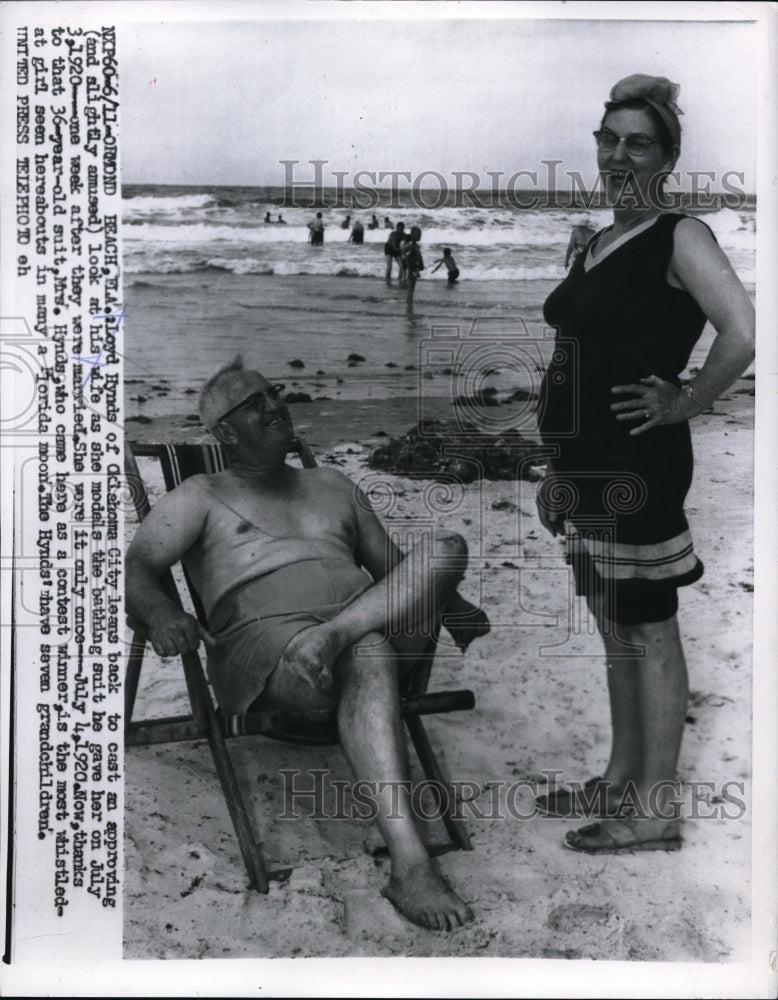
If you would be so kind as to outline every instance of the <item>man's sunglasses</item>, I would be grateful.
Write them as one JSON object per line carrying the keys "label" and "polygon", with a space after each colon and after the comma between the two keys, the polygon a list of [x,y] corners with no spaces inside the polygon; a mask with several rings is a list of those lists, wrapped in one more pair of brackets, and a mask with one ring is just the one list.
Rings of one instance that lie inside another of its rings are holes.
{"label": "man's sunglasses", "polygon": [[620,137],[609,129],[601,129],[593,132],[598,148],[605,152],[613,152],[622,141],[626,151],[631,156],[640,157],[646,154],[652,145],[658,144],[658,140],[651,137],[637,133],[632,133],[624,137]]}
{"label": "man's sunglasses", "polygon": [[218,423],[235,414],[252,410],[259,408],[260,412],[263,412],[265,408],[265,400],[267,396],[275,401],[279,401],[286,384],[281,383],[277,383],[270,386],[268,389],[254,393],[229,410],[220,417]]}

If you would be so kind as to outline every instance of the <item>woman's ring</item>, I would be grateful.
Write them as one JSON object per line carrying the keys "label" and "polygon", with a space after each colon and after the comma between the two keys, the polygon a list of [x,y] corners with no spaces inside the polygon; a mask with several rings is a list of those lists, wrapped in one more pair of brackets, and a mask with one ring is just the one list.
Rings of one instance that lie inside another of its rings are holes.
{"label": "woman's ring", "polygon": [[651,419],[651,415],[649,410],[647,408],[645,411],[645,418],[646,420]]}

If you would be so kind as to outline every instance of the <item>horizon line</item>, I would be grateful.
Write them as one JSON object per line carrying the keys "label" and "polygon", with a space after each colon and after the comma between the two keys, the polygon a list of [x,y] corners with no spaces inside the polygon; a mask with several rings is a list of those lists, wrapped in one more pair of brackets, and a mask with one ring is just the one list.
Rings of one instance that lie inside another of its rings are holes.
{"label": "horizon line", "polygon": [[[329,185],[318,185],[313,182],[295,182],[295,187],[301,195],[313,195],[316,191],[332,193],[341,197],[345,194],[363,195],[367,192],[384,193],[390,196],[394,196],[406,194],[413,195],[416,189],[411,186],[394,188],[373,186],[363,188]],[[260,188],[268,188],[286,191],[285,184],[267,183],[240,184],[221,182],[133,181],[121,181],[121,187],[166,187],[189,188],[229,188],[250,190]],[[452,197],[464,197],[477,194],[492,195],[497,194],[520,193],[571,194],[575,197],[578,192],[571,192],[569,188],[547,188],[531,187],[495,188],[488,187],[449,192]],[[757,199],[757,192],[709,189],[696,191],[697,197],[731,196],[736,193],[747,198]],[[691,189],[674,188],[669,195],[689,195],[696,194]],[[432,186],[425,188],[419,188],[418,191],[435,192],[436,188]],[[602,195],[602,192],[592,192],[593,195]]]}

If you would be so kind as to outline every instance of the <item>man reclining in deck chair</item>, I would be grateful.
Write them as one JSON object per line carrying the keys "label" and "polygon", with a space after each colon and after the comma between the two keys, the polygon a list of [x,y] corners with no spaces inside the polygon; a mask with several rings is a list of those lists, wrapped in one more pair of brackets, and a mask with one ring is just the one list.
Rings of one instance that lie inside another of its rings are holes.
{"label": "man reclining in deck chair", "polygon": [[[277,390],[258,372],[244,369],[239,357],[209,378],[200,394],[199,409],[202,420],[225,449],[229,468],[216,474],[193,476],[159,500],[137,531],[126,559],[128,611],[147,625],[151,642],[158,655],[169,656],[197,649],[201,635],[207,647],[208,672],[218,704],[225,713],[270,710],[294,712],[336,708],[340,743],[357,779],[378,783],[377,821],[391,856],[391,877],[383,894],[412,922],[432,929],[451,930],[473,918],[469,906],[451,889],[427,853],[413,821],[401,727],[398,682],[404,666],[426,650],[437,625],[449,615],[461,619],[446,625],[460,649],[490,628],[487,617],[456,592],[466,561],[466,542],[457,534],[436,534],[434,561],[405,556],[390,540],[363,493],[343,474],[331,468],[296,469],[285,462],[294,438],[290,416]],[[166,595],[159,584],[160,574],[182,559],[206,608],[208,633]],[[357,652],[356,645],[371,645],[369,656]]]}

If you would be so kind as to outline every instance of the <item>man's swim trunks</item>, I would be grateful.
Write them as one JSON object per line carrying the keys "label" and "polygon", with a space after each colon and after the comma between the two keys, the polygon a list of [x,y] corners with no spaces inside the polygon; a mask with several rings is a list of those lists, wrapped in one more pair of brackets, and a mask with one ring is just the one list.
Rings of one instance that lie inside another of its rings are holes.
{"label": "man's swim trunks", "polygon": [[319,559],[296,562],[243,584],[220,599],[209,619],[209,630],[215,641],[207,644],[208,675],[221,710],[231,714],[242,714],[258,696],[291,639],[304,628],[330,620],[372,584],[371,578],[352,562],[345,559]]}

